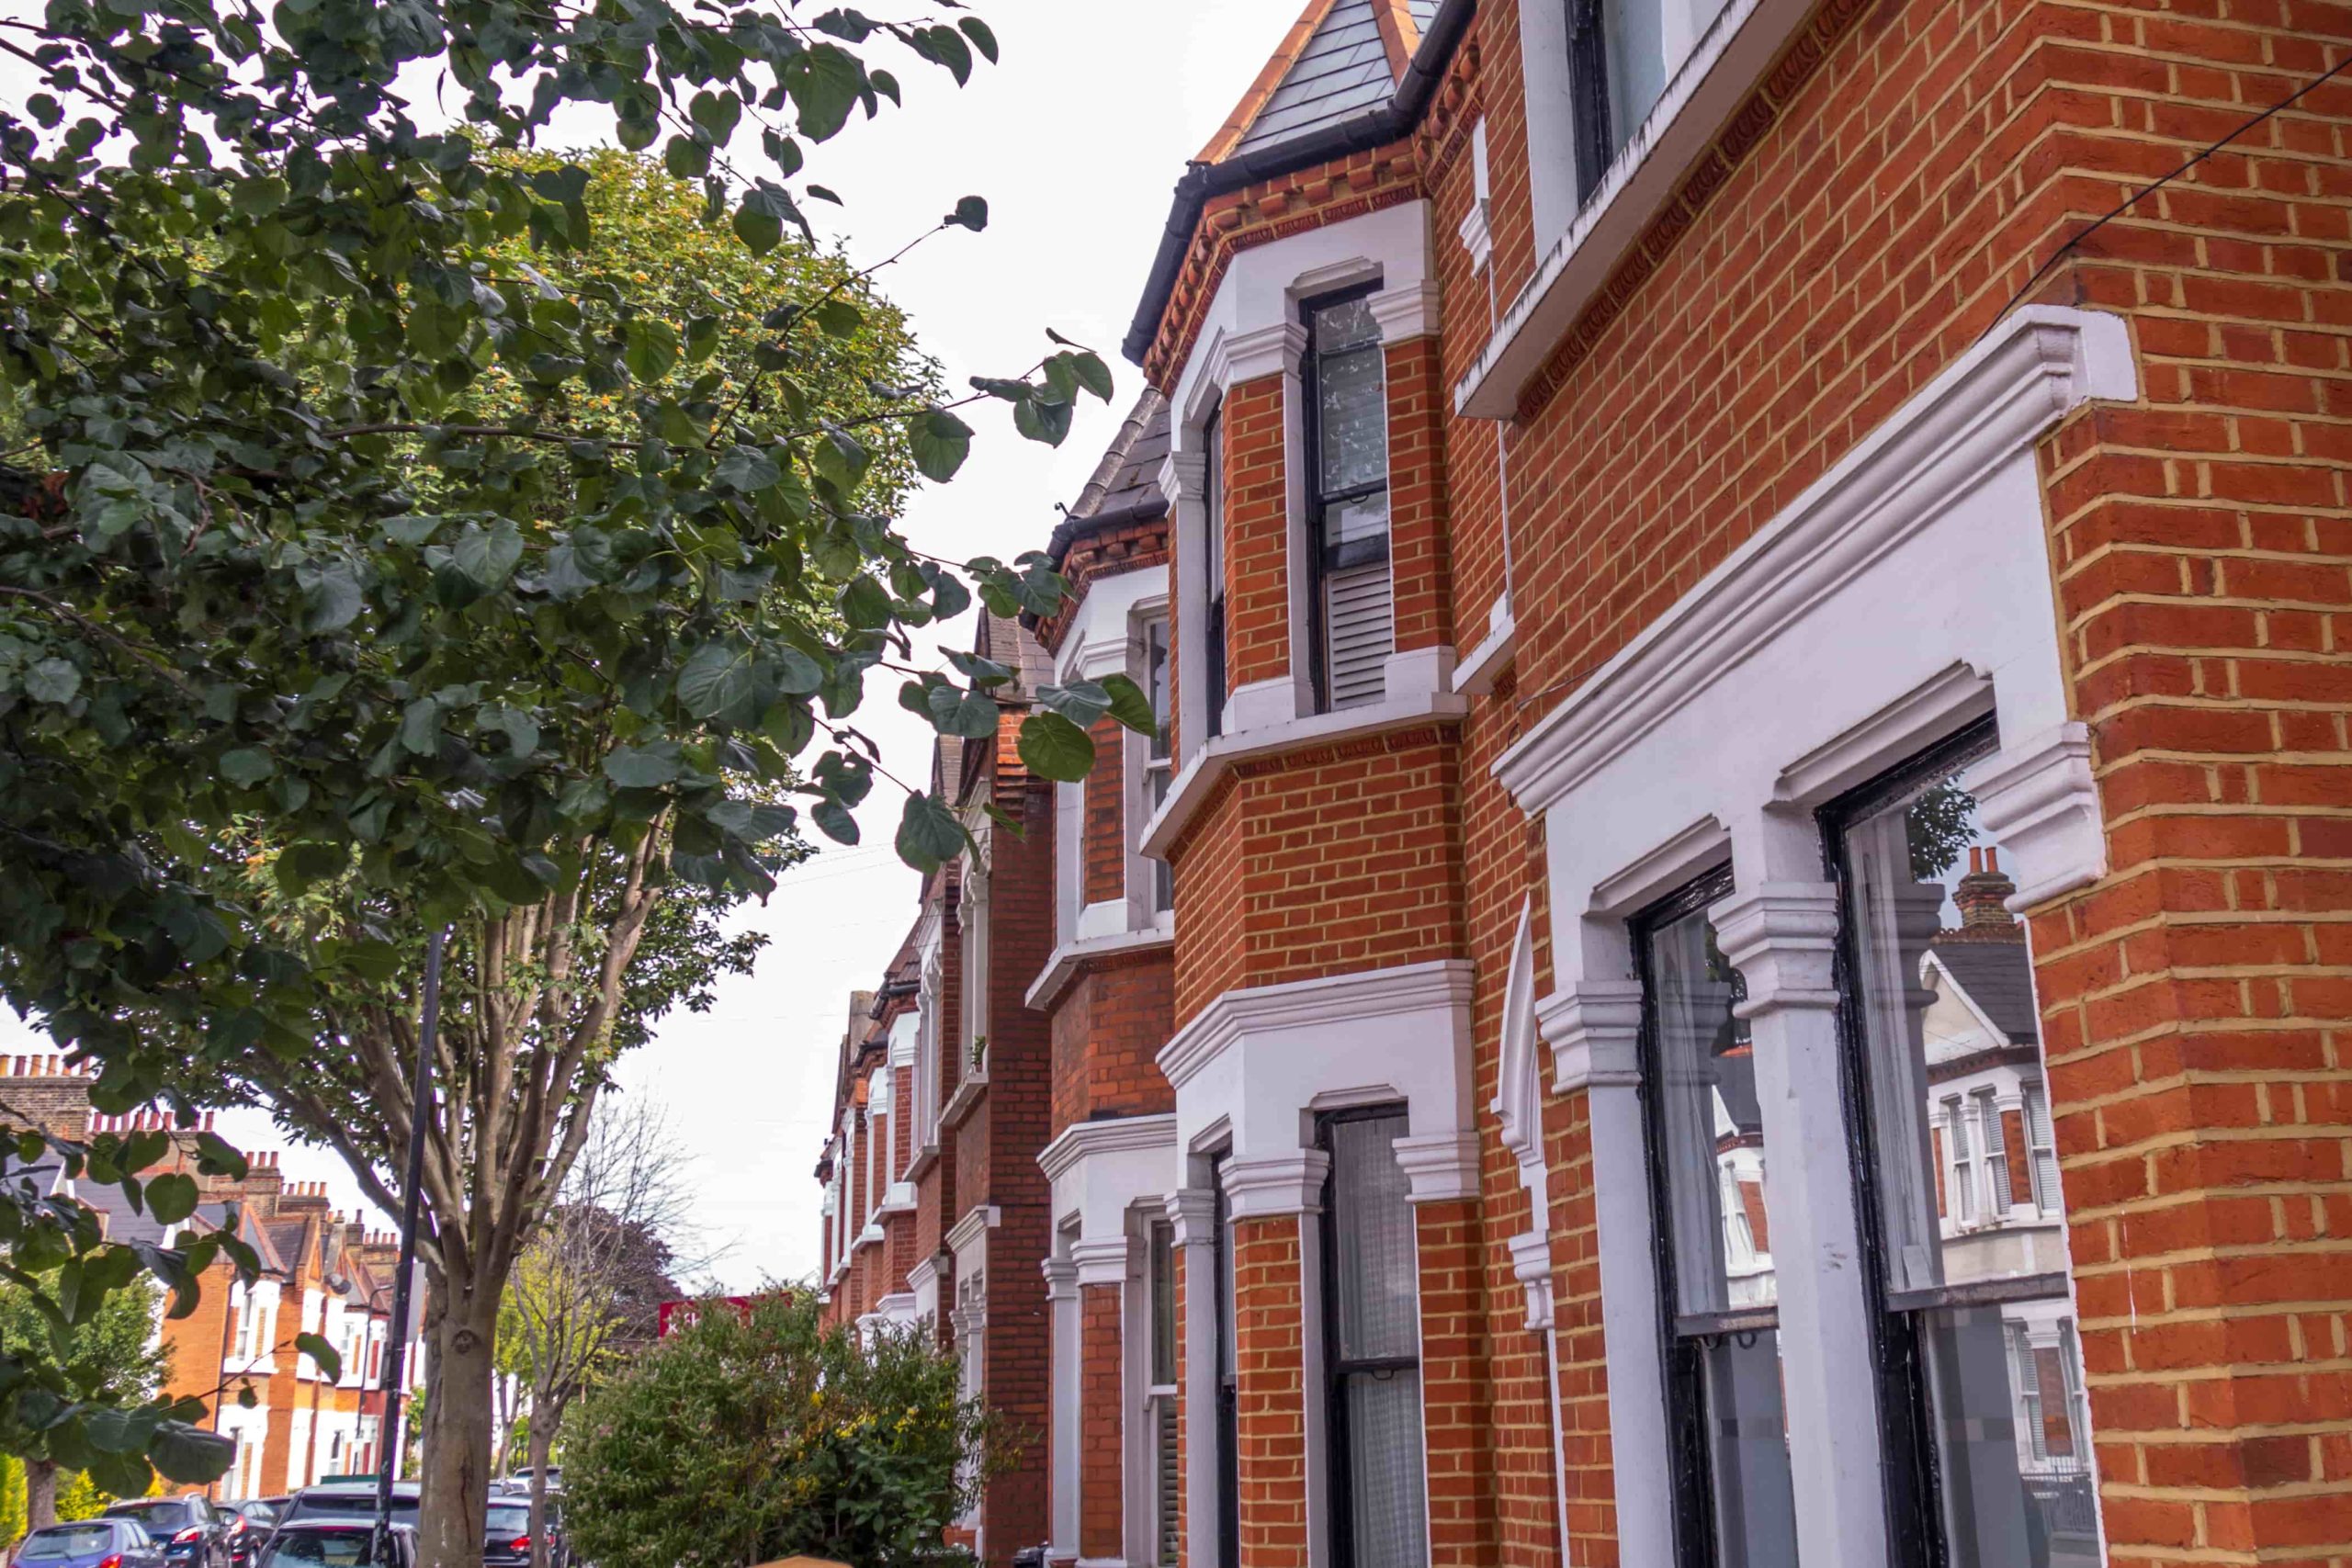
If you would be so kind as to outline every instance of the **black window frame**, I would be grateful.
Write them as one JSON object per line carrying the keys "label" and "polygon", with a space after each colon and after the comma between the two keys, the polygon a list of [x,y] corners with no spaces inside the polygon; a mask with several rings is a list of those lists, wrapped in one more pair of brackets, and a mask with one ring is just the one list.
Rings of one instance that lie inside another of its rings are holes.
{"label": "black window frame", "polygon": [[1611,104],[1611,88],[1608,62],[1608,39],[1601,0],[1566,0],[1566,11],[1573,156],[1579,206],[1590,199],[1617,154]]}
{"label": "black window frame", "polygon": [[1778,1330],[1778,1307],[1715,1314],[1696,1332],[1684,1325],[1692,1315],[1679,1313],[1663,1113],[1657,1089],[1663,1077],[1657,981],[1652,953],[1653,938],[1663,929],[1730,896],[1735,889],[1733,867],[1727,861],[1695,876],[1628,920],[1628,934],[1642,997],[1637,1050],[1645,1155],[1653,1215],[1652,1247],[1659,1309],[1657,1321],[1666,1405],[1676,1562],[1689,1568],[1712,1568],[1718,1559],[1711,1438],[1708,1429],[1705,1355],[1709,1340],[1726,1335]]}
{"label": "black window frame", "polygon": [[[1335,1568],[1349,1568],[1354,1562],[1351,1471],[1345,1392],[1347,1378],[1362,1374],[1388,1375],[1409,1370],[1419,1377],[1422,1367],[1420,1356],[1347,1359],[1340,1358],[1337,1235],[1334,1224],[1337,1165],[1331,1128],[1345,1123],[1408,1118],[1408,1106],[1400,1100],[1321,1112],[1316,1118],[1316,1147],[1328,1157],[1319,1195],[1323,1222],[1320,1227],[1319,1262],[1324,1371],[1328,1538]],[[1423,1429],[1424,1454],[1428,1437]]]}
{"label": "black window frame", "polygon": [[[1329,613],[1326,602],[1326,579],[1330,572],[1379,562],[1392,564],[1393,517],[1378,541],[1360,540],[1335,546],[1325,542],[1325,521],[1329,508],[1390,491],[1387,444],[1384,434],[1384,460],[1379,479],[1329,492],[1322,491],[1319,405],[1321,352],[1316,340],[1315,321],[1319,311],[1369,298],[1383,289],[1384,278],[1374,278],[1300,300],[1298,319],[1306,336],[1300,356],[1303,492],[1306,500],[1306,533],[1310,634],[1310,682],[1317,713],[1332,711]],[[1357,344],[1340,352],[1348,354],[1372,353],[1381,364],[1384,423],[1385,416],[1385,342],[1377,338],[1368,345]]]}
{"label": "black window frame", "polygon": [[1833,955],[1841,1088],[1854,1190],[1871,1363],[1880,1415],[1889,1562],[1893,1568],[1949,1568],[1951,1554],[1943,1529],[1945,1504],[1922,1325],[1925,1315],[1940,1304],[1990,1304],[2008,1299],[2046,1299],[2051,1292],[2041,1276],[1945,1288],[1934,1302],[1916,1291],[1897,1301],[1890,1286],[1875,1126],[1870,1113],[1869,1041],[1863,1020],[1860,953],[1846,839],[1852,827],[1929,781],[1951,776],[1963,766],[1999,750],[1997,717],[1988,713],[1826,804],[1815,813],[1827,880],[1837,888],[1838,922]]}
{"label": "black window frame", "polygon": [[1211,739],[1222,734],[1228,673],[1227,609],[1228,560],[1227,504],[1226,482],[1222,399],[1209,410],[1202,427],[1204,478],[1203,481],[1204,585],[1204,674],[1206,700],[1205,735]]}

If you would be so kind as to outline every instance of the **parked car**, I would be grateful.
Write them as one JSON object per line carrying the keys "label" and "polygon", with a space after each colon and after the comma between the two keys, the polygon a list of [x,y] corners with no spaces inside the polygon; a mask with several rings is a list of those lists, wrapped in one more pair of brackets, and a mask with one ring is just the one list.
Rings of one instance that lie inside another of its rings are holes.
{"label": "parked car", "polygon": [[278,1509],[267,1501],[255,1499],[228,1502],[216,1505],[217,1509],[229,1518],[228,1537],[233,1568],[251,1568],[277,1520]]}
{"label": "parked car", "polygon": [[[526,1495],[507,1495],[492,1498],[488,1507],[483,1558],[486,1568],[517,1568],[531,1562],[533,1542],[530,1526],[530,1506]],[[561,1528],[560,1509],[557,1498],[551,1495],[546,1504],[548,1568],[565,1568],[568,1553]]]}
{"label": "parked car", "polygon": [[376,1550],[373,1521],[315,1517],[283,1521],[273,1531],[260,1559],[259,1568],[414,1568],[417,1561],[416,1536],[412,1525],[396,1524],[386,1532],[387,1542],[380,1556]]}
{"label": "parked car", "polygon": [[191,1495],[135,1499],[114,1504],[104,1510],[107,1517],[129,1519],[141,1525],[162,1545],[168,1568],[233,1568],[230,1517],[200,1496]]}
{"label": "parked car", "polygon": [[[279,1528],[290,1522],[317,1519],[373,1522],[379,1492],[373,1482],[335,1482],[307,1487],[293,1495],[277,1515]],[[419,1483],[395,1482],[392,1488],[391,1522],[413,1528],[418,1519]]]}
{"label": "parked car", "polygon": [[[505,1478],[504,1486],[510,1494],[528,1495],[535,1472],[528,1466],[512,1472]],[[547,1472],[547,1489],[550,1495],[560,1493],[562,1485],[560,1466],[548,1466]]]}
{"label": "parked car", "polygon": [[31,1532],[17,1548],[13,1561],[22,1568],[165,1568],[163,1549],[141,1523],[130,1519],[102,1517],[47,1527]]}

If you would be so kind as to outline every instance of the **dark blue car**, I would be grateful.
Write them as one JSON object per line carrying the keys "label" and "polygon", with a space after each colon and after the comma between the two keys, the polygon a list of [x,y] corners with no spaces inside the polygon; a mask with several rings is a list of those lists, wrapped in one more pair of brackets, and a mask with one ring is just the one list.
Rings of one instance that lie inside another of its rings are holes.
{"label": "dark blue car", "polygon": [[51,1526],[31,1532],[17,1550],[14,1560],[19,1568],[164,1568],[164,1556],[160,1547],[141,1524],[132,1520],[105,1517]]}
{"label": "dark blue car", "polygon": [[107,1509],[104,1517],[137,1522],[162,1545],[168,1568],[231,1568],[231,1550],[227,1514],[217,1511],[199,1495],[138,1499],[116,1504]]}

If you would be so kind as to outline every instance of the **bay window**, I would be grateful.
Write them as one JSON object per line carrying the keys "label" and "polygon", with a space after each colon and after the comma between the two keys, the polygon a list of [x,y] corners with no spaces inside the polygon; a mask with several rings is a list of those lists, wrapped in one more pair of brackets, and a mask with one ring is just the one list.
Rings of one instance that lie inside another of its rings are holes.
{"label": "bay window", "polygon": [[[1951,1154],[1954,1227],[1940,1226],[1936,1213],[1925,1012],[1935,994],[1922,980],[1922,964],[1975,833],[1959,773],[1996,745],[1989,720],[1824,813],[1826,836],[1840,886],[1846,1024],[1857,1089],[1857,1189],[1876,1306],[1880,1386],[1895,1519],[1925,1520],[1938,1540],[1898,1527],[1896,1561],[1965,1568],[2089,1568],[2100,1561],[2086,1439],[2078,1441],[2066,1368],[2077,1364],[2064,1228],[2028,1246],[1990,1227],[1971,1231],[1970,1220],[2003,1218],[2013,1197],[2000,1111],[1989,1088],[1942,1099],[1940,1112]],[[2029,1145],[2047,1143],[2038,1092],[2026,1100]],[[2054,1158],[2045,1177],[2038,1145],[2030,1167],[2055,1213]]]}
{"label": "bay window", "polygon": [[1302,309],[1308,338],[1302,364],[1306,423],[1309,562],[1317,622],[1314,662],[1318,705],[1328,711],[1376,701],[1384,694],[1385,660],[1393,647],[1385,363],[1380,327],[1369,305],[1375,284],[1307,302]]}
{"label": "bay window", "polygon": [[1733,1156],[1743,1150],[1768,1169],[1751,1040],[1734,1010],[1744,989],[1717,945],[1706,908],[1731,892],[1728,868],[1692,883],[1634,923],[1643,995],[1642,1058],[1655,1207],[1665,1218],[1657,1243],[1677,1534],[1681,1562],[1727,1568],[1792,1568],[1796,1561],[1795,1517],[1781,1391],[1776,1279],[1769,1269],[1758,1269],[1753,1242],[1730,1219],[1745,1206],[1726,1200],[1725,1183],[1738,1181]]}
{"label": "bay window", "polygon": [[1226,492],[1221,402],[1209,412],[1203,429],[1205,607],[1203,671],[1205,681],[1206,735],[1213,738],[1223,733],[1223,713],[1227,693],[1227,586]]}
{"label": "bay window", "polygon": [[1329,1114],[1321,1122],[1321,1145],[1330,1156],[1327,1183],[1323,1266],[1330,1451],[1329,1497],[1336,1562],[1354,1568],[1407,1568],[1428,1561],[1423,1459],[1417,1254],[1414,1213],[1394,1145],[1408,1126],[1402,1108]]}

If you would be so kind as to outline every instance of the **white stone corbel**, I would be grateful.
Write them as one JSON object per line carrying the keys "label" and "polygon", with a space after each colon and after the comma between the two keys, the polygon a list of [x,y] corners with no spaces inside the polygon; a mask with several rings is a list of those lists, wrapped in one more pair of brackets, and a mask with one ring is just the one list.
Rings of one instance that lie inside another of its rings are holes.
{"label": "white stone corbel", "polygon": [[1554,1091],[1563,1093],[1597,1087],[1637,1088],[1641,1080],[1638,1044],[1643,1006],[1642,988],[1636,980],[1585,979],[1538,1002],[1537,1010],[1542,1035],[1553,1046],[1555,1064]]}
{"label": "white stone corbel", "polygon": [[1475,1199],[1479,1193],[1479,1146],[1475,1129],[1416,1136],[1400,1136],[1392,1143],[1395,1158],[1408,1179],[1408,1202],[1415,1204]]}
{"label": "white stone corbel", "polygon": [[1323,1189],[1330,1162],[1329,1154],[1320,1149],[1301,1149],[1288,1154],[1227,1162],[1222,1174],[1229,1214],[1236,1219],[1317,1213],[1321,1211]]}
{"label": "white stone corbel", "polygon": [[2006,907],[2018,914],[2098,881],[2107,871],[2107,845],[2087,726],[2069,721],[2010,745],[1969,770],[1962,783],[1977,801],[1979,824],[1984,835],[2010,852],[2018,885]]}

